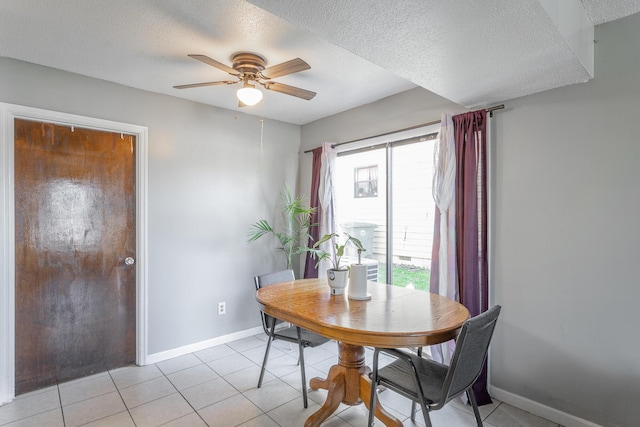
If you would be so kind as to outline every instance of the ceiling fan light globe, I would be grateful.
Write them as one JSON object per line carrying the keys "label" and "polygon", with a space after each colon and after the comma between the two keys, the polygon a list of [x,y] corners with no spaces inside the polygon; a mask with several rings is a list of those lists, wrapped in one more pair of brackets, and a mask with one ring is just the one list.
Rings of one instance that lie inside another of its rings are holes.
{"label": "ceiling fan light globe", "polygon": [[241,88],[237,92],[237,97],[244,105],[252,106],[256,104],[261,101],[263,97],[263,93],[258,89],[253,86],[246,86]]}

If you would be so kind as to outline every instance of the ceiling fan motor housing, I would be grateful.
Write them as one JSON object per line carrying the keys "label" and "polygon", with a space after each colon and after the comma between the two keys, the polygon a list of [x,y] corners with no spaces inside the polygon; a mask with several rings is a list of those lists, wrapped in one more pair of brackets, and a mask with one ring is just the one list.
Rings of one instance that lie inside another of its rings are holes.
{"label": "ceiling fan motor housing", "polygon": [[233,62],[232,67],[239,72],[247,76],[257,76],[261,71],[265,69],[266,62],[264,58],[258,55],[250,53],[238,53],[233,56],[232,59]]}

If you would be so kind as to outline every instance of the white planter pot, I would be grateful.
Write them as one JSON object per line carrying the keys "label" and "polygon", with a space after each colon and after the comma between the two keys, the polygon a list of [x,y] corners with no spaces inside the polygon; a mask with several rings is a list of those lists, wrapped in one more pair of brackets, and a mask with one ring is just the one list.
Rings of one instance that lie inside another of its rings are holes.
{"label": "white planter pot", "polygon": [[343,294],[348,282],[349,270],[340,270],[328,269],[327,272],[327,278],[329,286],[331,290],[331,295],[339,295]]}

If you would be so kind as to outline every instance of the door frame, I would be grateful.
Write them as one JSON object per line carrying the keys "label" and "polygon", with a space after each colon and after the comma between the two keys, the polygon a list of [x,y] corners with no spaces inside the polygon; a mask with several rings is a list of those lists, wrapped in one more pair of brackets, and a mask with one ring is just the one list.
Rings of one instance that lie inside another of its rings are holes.
{"label": "door frame", "polygon": [[136,226],[136,365],[147,365],[148,353],[148,224],[147,218],[148,208],[148,131],[147,127],[5,103],[0,103],[0,302],[0,404],[11,401],[15,396],[15,234],[14,187],[14,119],[26,119],[87,128],[136,136]]}

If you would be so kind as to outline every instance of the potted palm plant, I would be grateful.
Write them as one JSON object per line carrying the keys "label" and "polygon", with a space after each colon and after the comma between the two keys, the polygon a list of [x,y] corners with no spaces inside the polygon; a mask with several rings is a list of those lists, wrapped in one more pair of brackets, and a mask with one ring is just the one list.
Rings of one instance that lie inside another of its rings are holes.
{"label": "potted palm plant", "polygon": [[[307,249],[317,261],[316,268],[321,260],[327,260],[331,263],[332,267],[327,270],[327,276],[329,287],[330,285],[332,295],[339,295],[344,293],[344,288],[346,287],[349,270],[347,266],[341,266],[341,259],[344,255],[347,244],[352,243],[357,249],[360,257],[361,252],[366,251],[360,240],[346,233],[347,238],[343,244],[339,244],[337,232],[323,235],[312,247]],[[320,247],[321,245],[331,240],[334,251],[328,252]]]}
{"label": "potted palm plant", "polygon": [[310,236],[308,231],[311,227],[311,216],[315,209],[305,205],[302,197],[300,196],[294,198],[288,188],[284,188],[281,193],[283,226],[283,230],[276,230],[268,221],[263,219],[251,225],[248,234],[248,244],[255,241],[266,235],[272,235],[278,242],[277,250],[282,251],[286,259],[286,269],[292,269],[294,256],[304,253],[307,249],[306,244]]}

